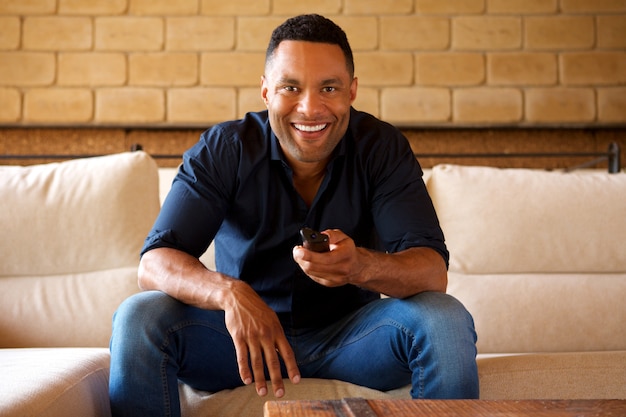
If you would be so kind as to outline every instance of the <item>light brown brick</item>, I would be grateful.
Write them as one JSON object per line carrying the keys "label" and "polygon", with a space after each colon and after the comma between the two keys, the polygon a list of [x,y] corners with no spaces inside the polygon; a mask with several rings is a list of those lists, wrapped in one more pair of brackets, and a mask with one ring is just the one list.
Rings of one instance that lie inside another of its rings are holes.
{"label": "light brown brick", "polygon": [[386,52],[378,53],[368,53],[357,53],[354,55],[355,63],[355,74],[359,79],[359,85],[366,86],[407,86],[412,84],[413,80],[413,58],[411,53],[390,53]]}
{"label": "light brown brick", "polygon": [[622,12],[626,11],[626,2],[622,0],[560,0],[561,11],[567,13],[581,13],[588,12],[592,13],[601,12]]}
{"label": "light brown brick", "polygon": [[261,96],[261,91],[260,87],[245,87],[238,89],[237,112],[237,117],[242,118],[247,112],[251,112],[265,110],[266,108]]}
{"label": "light brown brick", "polygon": [[21,23],[19,18],[15,16],[9,16],[5,17],[0,17],[0,50],[10,50],[17,49],[20,43],[21,29]]}
{"label": "light brown brick", "polygon": [[55,57],[53,53],[33,52],[0,52],[0,85],[11,86],[40,86],[49,85],[53,83],[55,76]]}
{"label": "light brown brick", "polygon": [[198,55],[194,53],[137,53],[129,55],[129,85],[148,86],[189,86],[197,84],[198,80]]}
{"label": "light brown brick", "polygon": [[270,11],[271,0],[239,0],[235,1],[213,0],[200,0],[200,6],[201,14],[216,16],[222,15],[237,16],[241,15],[244,9],[247,15],[267,15]]}
{"label": "light brown brick", "polygon": [[521,26],[521,19],[517,17],[497,17],[489,16],[485,17],[473,16],[467,17],[456,17],[452,19],[452,48],[456,50],[508,50],[520,48],[521,44],[522,31]]}
{"label": "light brown brick", "polygon": [[405,88],[387,88],[381,91],[381,118],[386,121],[400,125],[411,124],[417,122],[442,122],[449,121],[451,113],[450,104],[450,93],[448,89],[442,88],[430,88],[409,87]]}
{"label": "light brown brick", "polygon": [[276,27],[283,23],[286,19],[282,17],[239,17],[236,32],[236,49],[240,51],[265,51],[267,47],[271,34]]}
{"label": "light brown brick", "polygon": [[450,41],[450,22],[448,18],[440,17],[404,16],[398,17],[381,17],[381,48],[387,50],[442,50],[448,48]]}
{"label": "light brown brick", "polygon": [[379,43],[378,40],[379,25],[378,23],[379,19],[371,16],[337,16],[332,18],[332,20],[343,29],[347,36],[351,47],[353,51],[360,51],[373,50],[377,48]]}
{"label": "light brown brick", "polygon": [[471,14],[482,13],[485,7],[484,4],[485,0],[415,0],[416,13],[429,14]]}
{"label": "light brown brick", "polygon": [[525,33],[524,40],[526,48],[537,50],[556,50],[587,49],[593,47],[595,36],[595,23],[593,18],[588,16],[551,16],[545,17],[527,17],[525,20]]}
{"label": "light brown brick", "polygon": [[379,90],[376,88],[359,87],[357,90],[357,95],[356,99],[352,105],[358,110],[366,112],[376,117],[380,117],[380,97]]}
{"label": "light brown brick", "polygon": [[178,0],[174,1],[168,0],[129,0],[129,13],[136,15],[168,15],[172,16],[177,15],[194,15],[198,13],[198,0]]}
{"label": "light brown brick", "polygon": [[127,9],[127,0],[59,0],[59,14],[97,15],[116,15],[124,13]]}
{"label": "light brown brick", "polygon": [[95,121],[99,123],[114,124],[123,124],[130,123],[139,124],[159,122],[164,121],[165,113],[165,104],[164,93],[161,89],[153,88],[105,88],[96,90]]}
{"label": "light brown brick", "polygon": [[413,0],[388,0],[384,1],[376,0],[345,0],[344,11],[345,14],[361,14],[370,15],[379,14],[383,15],[386,14],[405,14],[413,11]]}
{"label": "light brown brick", "polygon": [[626,83],[626,52],[623,51],[619,52],[590,52],[588,53],[580,52],[565,53],[560,55],[561,82],[566,85],[584,85],[593,84],[598,85],[621,84]]}
{"label": "light brown brick", "polygon": [[341,12],[342,0],[316,0],[315,2],[311,2],[287,0],[272,0],[272,13],[279,15],[295,15],[307,13],[316,13],[324,15],[329,15]]}
{"label": "light brown brick", "polygon": [[91,19],[86,17],[58,17],[29,17],[25,18],[23,26],[23,48],[26,50],[50,50],[54,51],[73,50],[86,50],[91,48],[93,42],[92,35],[93,31]]}
{"label": "light brown brick", "polygon": [[167,116],[168,122],[177,123],[197,123],[205,125],[224,121],[232,119],[236,117],[236,93],[234,88],[198,88],[188,89],[174,88],[167,91]]}
{"label": "light brown brick", "polygon": [[477,88],[458,89],[453,92],[453,122],[458,123],[513,123],[521,121],[523,112],[522,95],[518,89],[510,88],[488,88],[483,87]]}
{"label": "light brown brick", "polygon": [[56,4],[56,0],[4,0],[0,2],[0,14],[32,15],[41,14],[51,14],[55,12]]}
{"label": "light brown brick", "polygon": [[597,90],[598,98],[598,118],[600,122],[617,123],[622,123],[626,122],[626,87],[611,87],[607,88],[601,88]]}
{"label": "light brown brick", "polygon": [[166,49],[174,51],[199,51],[222,50],[229,50],[233,48],[235,43],[235,19],[227,17],[175,17],[166,19]]}
{"label": "light brown brick", "polygon": [[261,77],[264,72],[264,68],[265,54],[260,53],[208,53],[202,54],[201,61],[201,74],[200,79],[202,85],[213,86],[235,86],[239,87],[250,86],[259,86],[261,82]]}
{"label": "light brown brick", "polygon": [[525,110],[526,118],[529,122],[540,123],[582,123],[595,121],[595,96],[593,90],[589,88],[531,88],[526,91]]}
{"label": "light brown brick", "polygon": [[613,15],[597,16],[597,47],[611,49],[626,49],[626,14],[619,15]]}
{"label": "light brown brick", "polygon": [[4,88],[0,87],[0,103],[3,103],[0,106],[0,122],[15,122],[19,120],[21,115],[21,97],[20,93],[17,89],[13,88]]}
{"label": "light brown brick", "polygon": [[24,120],[28,122],[43,123],[84,123],[90,121],[93,115],[93,101],[92,92],[88,89],[62,88],[34,88],[26,91],[24,97]]}
{"label": "light brown brick", "polygon": [[556,84],[558,79],[557,58],[555,54],[549,53],[514,53],[492,53],[487,55],[487,64],[488,84],[495,85],[552,85]]}
{"label": "light brown brick", "polygon": [[483,54],[475,53],[421,53],[415,55],[415,80],[416,84],[424,86],[465,86],[482,84],[485,80],[485,59]]}
{"label": "light brown brick", "polygon": [[557,12],[558,0],[487,0],[487,13],[492,14],[548,14]]}
{"label": "light brown brick", "polygon": [[164,41],[163,37],[164,27],[163,19],[152,17],[98,17],[95,22],[95,46],[97,50],[118,51],[153,51],[162,49]]}
{"label": "light brown brick", "polygon": [[95,53],[87,52],[85,53],[60,53],[58,57],[58,67],[57,84],[64,86],[118,86],[122,85],[126,82],[127,66],[125,53]]}

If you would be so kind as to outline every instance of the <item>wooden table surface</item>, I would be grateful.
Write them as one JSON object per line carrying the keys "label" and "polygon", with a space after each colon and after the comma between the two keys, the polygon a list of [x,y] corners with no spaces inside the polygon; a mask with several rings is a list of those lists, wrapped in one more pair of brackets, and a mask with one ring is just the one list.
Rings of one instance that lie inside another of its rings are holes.
{"label": "wooden table surface", "polygon": [[451,417],[498,417],[502,416],[513,417],[622,417],[626,416],[626,400],[559,400],[555,401],[543,400],[494,401],[482,400],[367,400],[359,398],[349,398],[341,400],[313,401],[269,401],[265,403],[264,412],[264,417],[420,417],[424,416]]}

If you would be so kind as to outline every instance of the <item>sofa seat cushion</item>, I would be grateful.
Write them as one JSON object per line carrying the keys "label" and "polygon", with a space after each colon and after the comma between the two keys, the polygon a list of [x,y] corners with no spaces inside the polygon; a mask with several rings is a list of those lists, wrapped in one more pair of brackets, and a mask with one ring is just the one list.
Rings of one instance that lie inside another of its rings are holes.
{"label": "sofa seat cushion", "polygon": [[612,352],[583,352],[503,356],[478,358],[478,367],[480,382],[480,398],[485,400],[564,399],[626,399],[626,351],[616,351]]}
{"label": "sofa seat cushion", "polygon": [[[218,416],[223,417],[257,417],[263,415],[263,406],[266,401],[277,399],[270,394],[264,397],[258,396],[253,385],[240,387],[232,390],[225,390],[214,394],[195,390],[184,384],[180,384],[181,403],[183,408],[183,415],[190,417]],[[297,384],[292,384],[289,380],[285,381],[285,396],[279,400],[323,400],[340,399],[348,397],[358,397],[370,399],[386,399],[395,398],[410,399],[410,386],[386,392],[382,392],[341,381],[306,378]],[[273,392],[270,383],[269,393]]]}
{"label": "sofa seat cushion", "polygon": [[626,233],[626,174],[609,174],[605,172],[589,171],[567,173],[524,169],[506,169],[444,165],[433,167],[428,186],[451,254],[449,270],[468,274],[527,273],[626,272],[626,251],[623,246]]}
{"label": "sofa seat cushion", "polygon": [[448,293],[458,298],[473,315],[478,336],[477,347],[480,353],[509,353],[626,350],[626,274],[495,274],[475,275],[449,272]]}
{"label": "sofa seat cushion", "polygon": [[3,417],[58,417],[77,416],[110,417],[110,407],[108,397],[109,357],[108,350],[104,348],[27,348],[22,349],[0,349],[0,408]]}

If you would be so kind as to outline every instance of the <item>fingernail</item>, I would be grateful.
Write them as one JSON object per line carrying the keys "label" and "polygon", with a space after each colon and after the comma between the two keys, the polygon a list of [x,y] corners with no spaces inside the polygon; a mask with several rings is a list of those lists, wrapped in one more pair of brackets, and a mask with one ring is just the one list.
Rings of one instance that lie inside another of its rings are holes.
{"label": "fingernail", "polygon": [[278,398],[280,398],[284,396],[284,389],[278,389],[277,391],[276,389],[275,396]]}
{"label": "fingernail", "polygon": [[243,381],[245,385],[248,385],[252,383],[252,379],[251,378],[247,378]]}
{"label": "fingernail", "polygon": [[300,375],[295,375],[292,379],[292,383],[296,384],[299,383],[301,378]]}
{"label": "fingernail", "polygon": [[258,395],[261,396],[266,396],[267,394],[267,388],[265,387],[263,387],[258,390]]}

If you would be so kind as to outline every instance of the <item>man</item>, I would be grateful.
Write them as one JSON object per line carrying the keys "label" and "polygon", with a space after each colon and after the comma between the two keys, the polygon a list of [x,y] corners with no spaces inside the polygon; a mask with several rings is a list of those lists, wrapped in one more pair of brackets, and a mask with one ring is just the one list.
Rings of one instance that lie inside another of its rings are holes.
{"label": "man", "polygon": [[[111,344],[111,404],[114,415],[179,415],[178,380],[202,390],[215,391],[254,383],[259,396],[267,395],[269,378],[275,397],[284,395],[284,377],[296,383],[303,377],[338,379],[386,391],[412,383],[413,398],[472,398],[478,395],[475,336],[471,317],[459,302],[446,294],[448,251],[418,165],[405,138],[395,128],[351,107],[357,91],[352,54],[344,32],[330,20],[315,14],[291,18],[274,31],[268,48],[261,92],[268,111],[249,114],[242,120],[219,124],[203,134],[199,142],[184,155],[182,166],[143,249],[138,280],[144,291],[124,302],[116,313]],[[329,236],[330,251],[321,254],[302,247],[298,231],[305,225],[323,232]],[[198,259],[215,237],[217,271],[209,271]]]}

